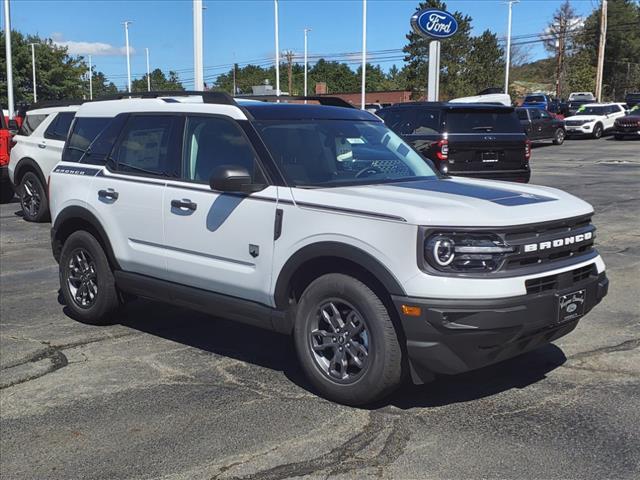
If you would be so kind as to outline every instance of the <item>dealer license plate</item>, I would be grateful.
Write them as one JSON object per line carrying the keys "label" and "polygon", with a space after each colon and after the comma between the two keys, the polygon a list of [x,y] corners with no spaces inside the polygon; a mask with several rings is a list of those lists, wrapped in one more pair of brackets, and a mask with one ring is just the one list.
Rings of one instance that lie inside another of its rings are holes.
{"label": "dealer license plate", "polygon": [[586,290],[582,289],[571,293],[559,296],[558,301],[558,322],[561,323],[571,321],[579,318],[584,315],[586,296]]}

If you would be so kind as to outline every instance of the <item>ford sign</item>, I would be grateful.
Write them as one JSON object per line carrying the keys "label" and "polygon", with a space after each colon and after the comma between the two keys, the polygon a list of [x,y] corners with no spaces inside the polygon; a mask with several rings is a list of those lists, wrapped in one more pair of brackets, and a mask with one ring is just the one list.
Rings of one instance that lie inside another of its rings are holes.
{"label": "ford sign", "polygon": [[453,15],[445,11],[430,8],[418,11],[411,18],[411,24],[414,31],[420,35],[440,39],[448,38],[454,35],[458,29],[458,23]]}

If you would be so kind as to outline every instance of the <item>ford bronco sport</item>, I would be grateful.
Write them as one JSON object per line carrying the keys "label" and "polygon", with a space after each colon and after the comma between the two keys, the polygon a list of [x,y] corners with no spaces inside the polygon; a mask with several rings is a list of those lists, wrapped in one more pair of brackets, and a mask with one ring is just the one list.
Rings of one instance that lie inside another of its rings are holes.
{"label": "ford bronco sport", "polygon": [[[566,335],[608,293],[605,266],[595,247],[591,205],[562,191],[546,187],[443,176],[373,114],[351,108],[312,104],[273,103],[235,100],[224,94],[187,92],[185,101],[176,95],[87,103],[78,110],[61,161],[51,173],[52,249],[58,262],[62,295],[72,315],[84,323],[103,324],[114,320],[115,309],[133,295],[173,303],[292,335],[299,360],[315,390],[334,401],[357,405],[375,401],[397,388],[406,372],[416,383],[431,380],[435,374],[456,374],[510,358]],[[90,145],[81,133],[88,124],[104,126]],[[326,96],[307,100],[330,103]]]}

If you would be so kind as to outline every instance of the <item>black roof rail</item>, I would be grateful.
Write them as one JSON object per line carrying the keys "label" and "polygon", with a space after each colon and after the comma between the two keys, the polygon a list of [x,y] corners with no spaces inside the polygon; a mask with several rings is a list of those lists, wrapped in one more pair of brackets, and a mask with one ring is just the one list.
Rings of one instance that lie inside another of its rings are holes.
{"label": "black roof rail", "polygon": [[285,103],[290,100],[301,101],[307,100],[308,101],[316,101],[322,105],[329,106],[333,106],[347,108],[356,108],[351,104],[344,100],[338,97],[328,96],[295,96],[283,95],[279,96],[273,95],[240,95],[233,98],[240,99],[256,100],[270,102],[279,101]]}
{"label": "black roof rail", "polygon": [[171,97],[202,96],[203,103],[222,104],[238,106],[237,105],[233,98],[228,94],[224,92],[214,91],[193,91],[186,90],[182,91],[166,91],[120,92],[117,94],[105,96],[94,99],[94,101],[100,101],[117,100],[131,98],[148,98]]}
{"label": "black roof rail", "polygon": [[37,109],[69,106],[80,105],[90,100],[76,99],[66,99],[64,100],[46,100],[31,104],[20,105],[19,108],[24,111],[28,111]]}

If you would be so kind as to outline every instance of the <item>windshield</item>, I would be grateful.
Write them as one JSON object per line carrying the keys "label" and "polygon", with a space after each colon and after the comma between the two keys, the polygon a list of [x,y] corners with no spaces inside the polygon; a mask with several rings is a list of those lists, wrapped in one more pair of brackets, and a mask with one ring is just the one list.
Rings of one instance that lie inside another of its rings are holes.
{"label": "windshield", "polygon": [[545,102],[545,100],[544,96],[537,95],[535,96],[526,96],[524,102],[527,103],[541,103]]}
{"label": "windshield", "polygon": [[255,124],[271,154],[290,184],[303,187],[323,187],[353,184],[369,184],[436,176],[435,172],[424,159],[382,123],[365,121],[327,120],[275,120],[256,122]]}
{"label": "windshield", "polygon": [[596,107],[582,107],[576,112],[576,116],[585,115],[603,115],[605,114],[604,107],[600,107],[594,106]]}

